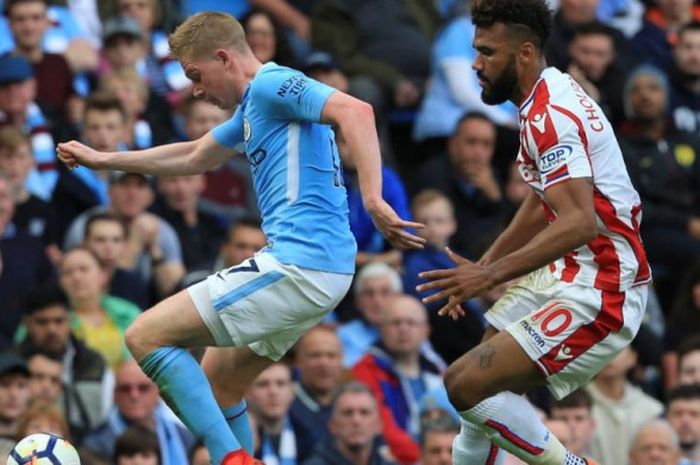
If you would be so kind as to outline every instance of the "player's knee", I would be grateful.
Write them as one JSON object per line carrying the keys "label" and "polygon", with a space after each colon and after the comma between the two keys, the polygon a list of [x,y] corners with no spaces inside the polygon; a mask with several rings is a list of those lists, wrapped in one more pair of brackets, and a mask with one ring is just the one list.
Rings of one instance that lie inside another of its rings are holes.
{"label": "player's knee", "polygon": [[125,333],[125,342],[129,350],[134,358],[139,361],[151,351],[150,347],[152,343],[149,339],[150,339],[145,332],[141,317],[139,317],[128,327]]}
{"label": "player's knee", "polygon": [[449,400],[456,410],[461,412],[472,408],[488,396],[488,393],[482,388],[483,384],[480,380],[470,374],[468,370],[457,370],[453,365],[446,372],[444,381]]}

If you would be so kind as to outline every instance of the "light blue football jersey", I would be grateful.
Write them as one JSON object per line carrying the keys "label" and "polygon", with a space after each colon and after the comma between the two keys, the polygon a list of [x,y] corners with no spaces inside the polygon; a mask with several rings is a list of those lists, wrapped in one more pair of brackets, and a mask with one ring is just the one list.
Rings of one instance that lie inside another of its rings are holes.
{"label": "light blue football jersey", "polygon": [[340,158],[335,144],[333,130],[327,125],[319,123],[325,102],[335,89],[307,77],[298,71],[272,63],[267,63],[261,67],[244,92],[241,103],[232,118],[212,130],[212,134],[219,145],[245,152],[250,163],[258,206],[262,216],[262,228],[268,239],[267,250],[282,263],[315,270],[342,273],[354,273],[357,246],[349,227],[347,198],[342,176]]}

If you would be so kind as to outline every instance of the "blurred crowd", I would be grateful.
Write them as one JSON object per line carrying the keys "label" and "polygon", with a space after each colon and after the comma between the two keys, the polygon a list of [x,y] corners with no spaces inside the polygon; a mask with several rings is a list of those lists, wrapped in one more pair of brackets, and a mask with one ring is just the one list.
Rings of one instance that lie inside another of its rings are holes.
{"label": "blurred crowd", "polygon": [[[164,143],[196,139],[230,117],[230,113],[194,98],[180,65],[168,55],[167,37],[183,18],[202,10],[222,10],[240,19],[256,58],[292,67],[373,105],[383,153],[383,196],[402,217],[424,223],[428,246],[422,251],[396,251],[380,236],[362,205],[356,175],[341,133],[335,139],[343,161],[351,227],[358,243],[357,272],[352,291],[327,320],[304,336],[287,358],[264,371],[246,396],[255,431],[255,455],[269,465],[448,465],[460,420],[448,402],[441,378],[446,366],[478,343],[486,327],[482,313],[506,291],[507,284],[463,304],[467,317],[455,321],[437,316],[438,304],[426,307],[415,289],[420,271],[453,266],[443,247],[476,260],[507,223],[529,191],[513,162],[518,150],[518,109],[511,103],[486,107],[471,65],[473,29],[466,0],[0,0],[0,460],[22,436],[44,430],[67,437],[79,447],[84,465],[208,465],[208,454],[160,399],[157,388],[130,357],[122,335],[131,322],[154,303],[217,270],[241,263],[265,245],[247,160],[241,155],[206,175],[156,178],[133,173],[68,169],[56,161],[55,143],[75,138],[100,151],[140,149]],[[569,73],[600,104],[616,131],[630,176],[643,201],[642,235],[653,270],[654,286],[645,321],[635,341],[584,388],[557,402],[543,388],[527,395],[568,449],[611,465],[700,465],[700,5],[690,0],[552,0],[554,22],[546,53],[549,64]]]}

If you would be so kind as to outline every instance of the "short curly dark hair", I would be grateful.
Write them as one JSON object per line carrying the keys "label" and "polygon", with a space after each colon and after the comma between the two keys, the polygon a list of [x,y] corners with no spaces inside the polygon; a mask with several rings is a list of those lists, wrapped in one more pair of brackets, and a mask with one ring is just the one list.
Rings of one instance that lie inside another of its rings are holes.
{"label": "short curly dark hair", "polygon": [[552,12],[549,8],[546,0],[479,0],[473,2],[471,13],[474,26],[487,28],[497,23],[503,23],[519,35],[530,41],[542,51],[550,33]]}

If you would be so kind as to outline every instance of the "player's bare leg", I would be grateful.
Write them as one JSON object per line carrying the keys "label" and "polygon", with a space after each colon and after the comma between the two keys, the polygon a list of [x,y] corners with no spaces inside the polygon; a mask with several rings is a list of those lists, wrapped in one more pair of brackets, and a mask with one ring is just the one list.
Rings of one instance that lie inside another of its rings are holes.
{"label": "player's bare leg", "polygon": [[271,359],[257,355],[247,346],[240,347],[207,347],[202,362],[202,367],[211,384],[214,395],[230,428],[243,448],[251,454],[253,450],[253,436],[247,413],[247,406],[243,396],[247,389],[264,369],[273,363]]}
{"label": "player's bare leg", "polygon": [[530,403],[516,392],[523,392],[531,388],[545,384],[545,379],[526,353],[509,333],[504,331],[494,333],[490,331],[486,340],[453,363],[448,369],[444,380],[450,400],[465,421],[462,430],[455,442],[456,455],[455,463],[459,464],[460,458],[466,463],[477,454],[482,463],[495,463],[497,451],[490,449],[480,450],[474,446],[483,447],[484,434],[497,446],[510,452],[529,464],[546,465],[586,465],[586,461],[569,453],[541,422]]}
{"label": "player's bare leg", "polygon": [[217,465],[223,462],[241,464],[251,463],[252,459],[244,451],[228,424],[214,396],[208,380],[199,364],[185,348],[189,347],[214,345],[215,341],[203,321],[187,291],[182,291],[161,302],[139,316],[126,332],[126,341],[130,350],[145,372],[159,387],[163,398],[173,410],[195,435],[203,440],[209,450],[213,463]]}

